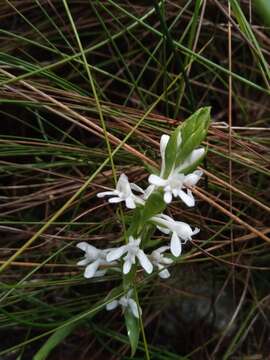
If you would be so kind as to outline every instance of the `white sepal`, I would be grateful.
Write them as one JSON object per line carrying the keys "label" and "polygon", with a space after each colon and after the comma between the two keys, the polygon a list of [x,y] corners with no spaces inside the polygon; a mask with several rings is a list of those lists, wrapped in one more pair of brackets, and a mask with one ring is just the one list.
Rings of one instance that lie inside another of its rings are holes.
{"label": "white sepal", "polygon": [[90,278],[103,276],[106,273],[107,269],[99,269],[100,266],[111,266],[115,264],[113,263],[108,263],[106,259],[107,252],[111,249],[109,249],[101,250],[85,242],[81,242],[77,244],[78,248],[85,252],[84,256],[85,257],[76,264],[79,266],[85,266],[84,277],[88,279]]}
{"label": "white sepal", "polygon": [[119,298],[121,299],[118,300],[114,300],[106,305],[106,309],[109,311],[110,311],[116,308],[116,307],[120,305],[121,306],[123,311],[130,311],[130,312],[135,318],[139,319],[140,315],[142,315],[142,311],[140,307],[138,306],[136,302],[132,297],[132,290],[129,290],[127,294]]}
{"label": "white sepal", "polygon": [[176,232],[174,231],[173,231],[170,244],[171,253],[176,257],[180,256],[182,251],[181,241]]}
{"label": "white sepal", "polygon": [[117,300],[113,300],[113,301],[109,303],[106,305],[106,309],[109,311],[114,309],[118,306],[118,302]]}

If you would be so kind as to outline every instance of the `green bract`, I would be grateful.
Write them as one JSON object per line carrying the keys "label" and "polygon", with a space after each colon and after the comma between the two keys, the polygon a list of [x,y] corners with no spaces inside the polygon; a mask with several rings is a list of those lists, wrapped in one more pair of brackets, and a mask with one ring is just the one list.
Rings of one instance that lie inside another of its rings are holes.
{"label": "green bract", "polygon": [[[199,109],[192,115],[182,124],[175,129],[171,136],[166,148],[165,155],[165,169],[163,178],[167,178],[173,170],[183,163],[193,151],[199,146],[206,136],[210,122],[210,107],[205,107]],[[205,155],[205,153],[192,167],[188,167],[180,172],[185,174],[195,169],[202,160]]]}

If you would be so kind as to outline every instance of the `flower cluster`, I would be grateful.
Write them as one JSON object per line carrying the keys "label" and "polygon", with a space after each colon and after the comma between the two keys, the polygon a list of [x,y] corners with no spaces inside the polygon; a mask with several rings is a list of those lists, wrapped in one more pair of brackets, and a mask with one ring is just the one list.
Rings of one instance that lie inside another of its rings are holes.
{"label": "flower cluster", "polygon": [[[182,252],[182,245],[193,238],[191,237],[199,232],[198,228],[192,229],[190,225],[184,222],[177,221],[165,214],[158,213],[148,219],[144,225],[150,224],[155,226],[162,233],[171,236],[170,241],[170,246],[162,246],[154,250],[150,253],[146,254],[142,246],[142,241],[140,236],[129,235],[126,244],[115,248],[99,249],[82,241],[76,246],[85,253],[83,260],[79,261],[77,265],[85,266],[84,276],[87,278],[99,277],[105,275],[108,269],[121,270],[124,275],[128,274],[134,266],[140,265],[147,274],[151,274],[154,268],[156,268],[161,279],[167,279],[170,275],[167,267],[173,263],[173,257],[165,253],[169,250],[174,257],[179,257]],[[124,202],[128,209],[134,209],[138,207],[143,209],[153,193],[157,192],[163,194],[161,199],[163,199],[165,206],[171,202],[174,197],[178,197],[188,206],[194,206],[195,202],[192,192],[192,187],[196,185],[202,175],[202,171],[196,170],[187,174],[181,171],[197,162],[204,154],[204,149],[195,149],[190,154],[181,164],[172,167],[169,174],[165,177],[166,163],[166,149],[171,137],[167,135],[163,135],[160,142],[161,164],[161,170],[159,175],[153,174],[149,175],[149,186],[145,191],[137,185],[129,182],[128,178],[125,174],[121,174],[117,183],[116,189],[98,193],[97,197],[102,198],[108,195],[109,199],[109,203],[115,203]],[[132,290],[129,290],[126,294],[119,299],[107,304],[107,310],[111,310],[120,305],[124,311],[129,311],[134,317],[139,318],[141,310],[132,297]],[[177,139],[177,146],[179,147],[182,141],[180,132]]]}
{"label": "flower cluster", "polygon": [[[200,145],[205,138],[210,121],[210,108],[201,108],[192,115],[181,125],[176,128],[170,136],[166,134],[160,138],[160,154],[161,160],[160,171],[154,172],[148,176],[148,186],[145,190],[134,183],[130,183],[127,176],[122,172],[114,189],[105,189],[97,194],[98,199],[107,197],[110,204],[122,203],[133,215],[128,217],[128,221],[124,226],[125,232],[123,236],[125,243],[115,247],[101,249],[84,242],[77,243],[77,247],[84,252],[84,257],[77,264],[84,267],[84,277],[88,279],[105,276],[107,272],[116,272],[122,275],[122,284],[111,291],[105,299],[106,309],[110,311],[118,307],[122,308],[133,354],[135,353],[140,331],[139,321],[142,314],[141,308],[138,303],[138,297],[135,284],[137,280],[136,276],[138,268],[144,275],[147,281],[154,272],[163,280],[168,279],[170,275],[169,268],[182,254],[182,247],[200,231],[197,227],[192,228],[188,223],[174,219],[166,213],[166,207],[175,199],[182,201],[185,206],[192,207],[196,204],[192,191],[204,173],[196,169],[206,154],[206,149]],[[148,237],[156,232],[167,235],[168,241],[160,246],[155,245],[155,240]]]}

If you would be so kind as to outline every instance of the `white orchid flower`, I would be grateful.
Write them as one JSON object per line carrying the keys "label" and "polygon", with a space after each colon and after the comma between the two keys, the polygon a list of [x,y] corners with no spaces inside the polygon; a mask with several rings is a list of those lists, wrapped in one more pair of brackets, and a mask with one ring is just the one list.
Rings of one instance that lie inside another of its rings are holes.
{"label": "white orchid flower", "polygon": [[129,310],[134,316],[135,317],[139,319],[140,315],[142,314],[142,310],[141,309],[137,304],[135,300],[131,297],[132,293],[132,290],[129,290],[127,294],[123,296],[118,300],[115,300],[111,302],[106,305],[106,309],[109,311],[114,309],[119,305],[122,307],[123,311]]}
{"label": "white orchid flower", "polygon": [[156,225],[160,231],[166,234],[172,234],[171,239],[170,245],[170,249],[172,254],[177,257],[181,255],[182,249],[182,240],[185,244],[188,240],[192,240],[192,236],[196,234],[200,231],[198,228],[192,229],[188,223],[173,220],[172,218],[168,216],[163,214],[159,214],[151,218],[151,220],[158,224]]}
{"label": "white orchid flower", "polygon": [[[168,178],[164,178],[164,173],[166,166],[165,160],[165,156],[166,148],[170,139],[169,135],[162,135],[160,141],[161,167],[160,176],[151,174],[148,180],[151,185],[155,187],[162,187],[164,190],[164,201],[167,203],[171,203],[173,197],[179,197],[186,205],[190,207],[195,205],[195,201],[192,193],[189,188],[195,186],[199,180],[202,175],[202,171],[194,171],[193,173],[186,175],[180,172],[187,168],[199,160],[203,155],[206,149],[202,148],[193,150],[190,155],[186,158],[184,162],[180,164],[176,169],[174,166]],[[179,147],[182,141],[181,132],[179,132],[177,140],[177,147]],[[182,190],[187,188],[187,191]],[[150,189],[153,191],[154,187]]]}
{"label": "white orchid flower", "polygon": [[149,275],[153,270],[153,266],[146,255],[143,250],[139,247],[141,240],[141,238],[135,239],[130,235],[128,244],[112,250],[107,254],[106,259],[109,262],[120,259],[124,254],[126,254],[123,258],[124,262],[123,269],[123,273],[126,274],[130,271],[133,264],[135,264],[137,258],[140,264]]}
{"label": "white orchid flower", "polygon": [[[164,190],[164,200],[167,204],[171,202],[173,197],[179,197],[187,206],[191,207],[195,205],[195,201],[192,192],[188,187],[192,187],[196,185],[202,175],[202,171],[194,171],[193,173],[186,175],[180,173],[176,170],[166,179],[164,179],[159,176],[153,174],[149,176],[149,183],[154,185],[158,187],[162,187]],[[188,188],[186,192],[182,189]]]}
{"label": "white orchid flower", "polygon": [[169,273],[168,269],[165,268],[165,265],[169,265],[169,264],[173,263],[173,260],[167,257],[165,257],[163,253],[169,249],[169,246],[163,246],[153,251],[149,257],[150,257],[152,264],[158,268],[159,272],[159,277],[163,279],[166,279],[170,277],[170,273]]}
{"label": "white orchid flower", "polygon": [[108,265],[111,266],[115,264],[110,263],[106,260],[106,256],[107,254],[111,249],[100,250],[93,246],[85,242],[81,242],[77,244],[78,248],[85,252],[84,259],[83,259],[76,264],[79,266],[86,266],[84,273],[84,277],[88,279],[88,278],[99,277],[104,275],[107,271],[107,269],[98,270],[100,266]]}
{"label": "white orchid flower", "polygon": [[140,204],[144,204],[144,200],[140,198],[140,197],[133,194],[132,190],[139,192],[143,194],[144,194],[144,192],[140,187],[133,183],[129,183],[127,176],[125,174],[121,174],[117,183],[116,188],[115,190],[102,192],[97,194],[97,197],[101,198],[105,196],[114,196],[107,200],[111,203],[118,203],[124,201],[126,205],[127,208],[132,209],[136,208],[136,203]]}

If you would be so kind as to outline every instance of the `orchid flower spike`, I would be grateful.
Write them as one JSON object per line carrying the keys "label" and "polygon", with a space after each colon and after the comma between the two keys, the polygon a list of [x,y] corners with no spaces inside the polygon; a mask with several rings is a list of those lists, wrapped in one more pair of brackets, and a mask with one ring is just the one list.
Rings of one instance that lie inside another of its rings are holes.
{"label": "orchid flower spike", "polygon": [[81,242],[77,244],[78,248],[85,252],[84,259],[83,259],[76,264],[79,266],[86,266],[84,273],[84,277],[88,279],[89,278],[104,276],[107,271],[107,269],[97,270],[101,266],[107,265],[111,266],[116,264],[114,263],[109,263],[106,259],[107,252],[111,250],[111,249],[100,250],[93,246],[85,242]]}
{"label": "orchid flower spike", "polygon": [[138,319],[142,313],[142,311],[140,307],[131,296],[132,294],[132,290],[129,290],[127,294],[121,297],[119,300],[115,300],[111,302],[106,305],[106,309],[109,311],[114,309],[119,305],[121,306],[123,311],[127,311],[126,310],[130,311],[133,315],[135,317]]}
{"label": "orchid flower spike", "polygon": [[123,269],[123,273],[126,274],[131,270],[133,264],[135,264],[137,258],[140,264],[149,275],[153,270],[153,266],[146,255],[143,250],[139,247],[141,240],[140,238],[134,240],[133,236],[129,236],[129,240],[128,244],[112,250],[107,254],[106,259],[109,263],[110,262],[120,259],[124,254],[126,254],[123,258],[124,262]]}
{"label": "orchid flower spike", "polygon": [[102,198],[105,196],[114,196],[107,200],[111,203],[118,203],[124,201],[126,205],[127,208],[132,209],[136,208],[136,203],[139,204],[144,204],[144,200],[138,196],[133,194],[132,191],[133,190],[141,193],[144,194],[144,192],[140,187],[133,183],[129,183],[127,176],[125,174],[121,174],[117,183],[116,188],[116,189],[111,191],[101,192],[97,194],[97,197]]}
{"label": "orchid flower spike", "polygon": [[198,228],[193,229],[187,223],[173,220],[172,218],[168,216],[163,214],[159,214],[151,218],[157,225],[158,229],[162,232],[166,234],[172,234],[171,239],[170,245],[170,249],[172,254],[177,257],[181,255],[182,249],[182,240],[185,244],[188,240],[192,240],[192,236],[196,234],[200,231]]}
{"label": "orchid flower spike", "polygon": [[150,257],[152,264],[158,268],[159,272],[159,277],[163,279],[166,279],[170,277],[170,274],[167,268],[165,268],[165,265],[169,265],[169,264],[173,263],[173,260],[169,258],[164,256],[164,252],[168,250],[171,247],[167,246],[163,246],[153,251],[149,257]]}

